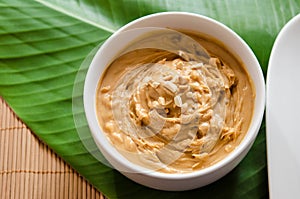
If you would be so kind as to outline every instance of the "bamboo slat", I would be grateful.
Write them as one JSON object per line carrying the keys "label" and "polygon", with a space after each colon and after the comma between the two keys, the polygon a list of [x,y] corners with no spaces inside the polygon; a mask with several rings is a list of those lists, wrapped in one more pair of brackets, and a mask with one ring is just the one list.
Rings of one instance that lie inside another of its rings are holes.
{"label": "bamboo slat", "polygon": [[39,198],[46,199],[61,199],[68,198],[91,199],[104,199],[105,197],[99,192],[59,157],[46,145],[37,138],[24,123],[23,124],[0,96],[0,199],[22,199],[26,198],[35,199]]}

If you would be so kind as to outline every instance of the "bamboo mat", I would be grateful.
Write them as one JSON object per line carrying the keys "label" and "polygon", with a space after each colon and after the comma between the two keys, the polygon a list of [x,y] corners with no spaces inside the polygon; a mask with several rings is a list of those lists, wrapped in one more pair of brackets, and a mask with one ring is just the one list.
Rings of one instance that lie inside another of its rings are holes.
{"label": "bamboo mat", "polygon": [[16,199],[20,198],[24,199],[28,198],[33,199],[37,198],[48,199],[77,198],[88,199],[104,199],[104,196],[85,180],[35,136],[17,117],[0,96],[0,199]]}

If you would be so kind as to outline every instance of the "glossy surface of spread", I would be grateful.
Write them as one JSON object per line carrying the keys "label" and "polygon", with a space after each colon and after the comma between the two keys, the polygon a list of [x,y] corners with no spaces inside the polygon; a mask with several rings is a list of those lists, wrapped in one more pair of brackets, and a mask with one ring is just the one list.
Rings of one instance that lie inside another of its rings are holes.
{"label": "glossy surface of spread", "polygon": [[159,49],[140,49],[129,52],[116,59],[108,68],[99,84],[96,108],[100,125],[113,145],[130,161],[150,169],[159,170],[163,172],[174,173],[189,172],[207,167],[222,159],[237,147],[247,131],[251,120],[255,97],[250,79],[242,63],[227,50],[224,46],[214,39],[205,36],[192,33],[187,33],[194,39],[207,49],[211,57],[207,63],[196,61],[186,61],[183,56]]}

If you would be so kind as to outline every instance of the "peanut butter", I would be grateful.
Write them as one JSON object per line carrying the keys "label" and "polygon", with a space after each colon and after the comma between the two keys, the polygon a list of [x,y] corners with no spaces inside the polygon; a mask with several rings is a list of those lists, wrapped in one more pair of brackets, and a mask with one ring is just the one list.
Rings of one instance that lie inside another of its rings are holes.
{"label": "peanut butter", "polygon": [[251,121],[255,95],[251,80],[243,64],[239,59],[229,52],[227,48],[215,39],[197,33],[185,32],[207,50],[211,57],[207,63],[184,60],[181,56],[159,49],[140,49],[129,52],[119,57],[108,67],[101,80],[98,88],[96,108],[100,125],[112,144],[122,154],[131,161],[147,168],[169,173],[176,173],[189,172],[208,167],[222,159],[237,147],[247,132]]}

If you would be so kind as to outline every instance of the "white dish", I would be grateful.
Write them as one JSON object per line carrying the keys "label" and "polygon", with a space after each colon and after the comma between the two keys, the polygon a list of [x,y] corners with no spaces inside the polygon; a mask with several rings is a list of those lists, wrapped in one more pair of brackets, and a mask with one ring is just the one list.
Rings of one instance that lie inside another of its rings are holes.
{"label": "white dish", "polygon": [[[132,22],[126,25],[116,32],[104,43],[96,54],[89,68],[86,78],[84,88],[84,106],[87,119],[95,142],[104,156],[113,167],[132,180],[146,186],[162,190],[171,190],[176,191],[194,189],[211,183],[221,178],[233,169],[246,155],[250,149],[255,139],[260,127],[265,108],[265,83],[260,66],[254,54],[244,41],[235,33],[231,29],[216,21],[207,17],[195,14],[180,12],[168,12],[164,13],[159,13],[143,17]],[[131,162],[119,153],[114,146],[113,147],[103,132],[98,123],[95,105],[97,86],[102,74],[118,53],[122,49],[141,35],[136,33],[129,35],[123,32],[137,28],[145,28],[148,27],[162,27],[160,28],[170,27],[176,29],[185,29],[204,33],[213,37],[217,38],[229,48],[232,53],[237,55],[244,63],[253,81],[256,96],[255,101],[255,106],[253,112],[253,117],[248,132],[238,147],[222,160],[215,164],[207,168],[193,172],[180,174],[176,173],[172,174],[164,173],[144,168]]]}
{"label": "white dish", "polygon": [[300,15],[297,15],[285,25],[279,34],[274,44],[270,58],[267,77],[267,90],[266,113],[267,147],[269,182],[269,188],[270,198],[274,199],[289,198],[299,198],[300,196],[300,136],[300,119],[299,115],[300,111],[300,64],[299,60],[300,56]]}

